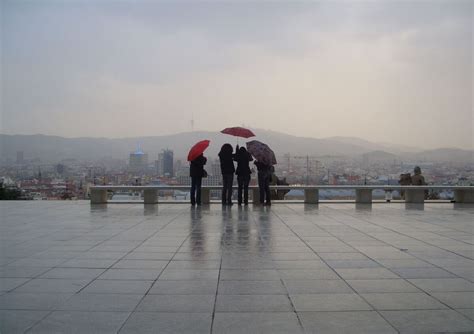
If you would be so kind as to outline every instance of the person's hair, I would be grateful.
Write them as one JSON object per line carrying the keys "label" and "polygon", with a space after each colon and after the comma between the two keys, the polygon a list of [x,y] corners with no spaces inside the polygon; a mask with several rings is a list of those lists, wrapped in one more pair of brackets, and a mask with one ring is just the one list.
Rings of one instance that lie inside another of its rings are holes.
{"label": "person's hair", "polygon": [[414,169],[414,173],[417,174],[421,174],[421,168],[418,166],[417,165]]}
{"label": "person's hair", "polygon": [[240,154],[244,154],[248,152],[247,151],[246,148],[242,146],[242,147],[239,148],[239,152]]}
{"label": "person's hair", "polygon": [[228,153],[232,154],[233,150],[232,144],[231,146],[229,143],[225,143],[224,146],[223,144],[219,153],[219,155],[224,154],[230,154]]}

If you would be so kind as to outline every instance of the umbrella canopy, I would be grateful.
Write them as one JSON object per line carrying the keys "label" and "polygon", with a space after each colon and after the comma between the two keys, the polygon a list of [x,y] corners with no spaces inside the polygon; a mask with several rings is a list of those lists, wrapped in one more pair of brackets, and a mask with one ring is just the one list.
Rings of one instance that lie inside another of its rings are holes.
{"label": "umbrella canopy", "polygon": [[246,138],[253,137],[256,135],[250,130],[242,127],[232,127],[230,128],[225,128],[225,129],[221,131],[221,133],[228,134],[234,136]]}
{"label": "umbrella canopy", "polygon": [[190,161],[194,160],[195,159],[204,152],[209,145],[210,141],[208,140],[202,140],[195,144],[189,151],[187,160]]}
{"label": "umbrella canopy", "polygon": [[246,143],[247,149],[249,153],[255,157],[255,159],[259,161],[268,165],[273,165],[277,164],[277,163],[274,152],[271,150],[269,146],[259,141],[255,140]]}

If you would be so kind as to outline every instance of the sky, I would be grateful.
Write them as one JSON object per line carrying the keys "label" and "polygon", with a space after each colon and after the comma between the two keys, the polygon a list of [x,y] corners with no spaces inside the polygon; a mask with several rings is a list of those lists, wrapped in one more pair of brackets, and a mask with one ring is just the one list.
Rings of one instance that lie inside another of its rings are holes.
{"label": "sky", "polygon": [[287,1],[272,2],[254,1],[113,1],[109,0],[57,1],[0,0],[1,20],[1,134],[46,134],[70,137],[125,137],[172,134],[192,130],[191,122],[194,118],[194,129],[216,131],[232,126],[246,126],[317,138],[336,136],[360,137],[371,141],[396,143],[426,148],[449,147],[474,149],[473,84],[473,1]]}

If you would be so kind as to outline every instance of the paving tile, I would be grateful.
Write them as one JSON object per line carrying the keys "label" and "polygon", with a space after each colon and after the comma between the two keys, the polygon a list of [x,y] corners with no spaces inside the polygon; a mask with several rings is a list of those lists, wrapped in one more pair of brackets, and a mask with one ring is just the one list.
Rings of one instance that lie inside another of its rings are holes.
{"label": "paving tile", "polygon": [[328,265],[332,268],[372,268],[381,267],[381,265],[376,262],[369,259],[365,259],[359,260],[354,259],[352,260],[328,260],[326,261]]}
{"label": "paving tile", "polygon": [[468,318],[472,320],[474,320],[474,308],[470,309],[456,309],[456,311],[462,314]]}
{"label": "paving tile", "polygon": [[147,333],[174,334],[178,333],[187,334],[206,334],[210,333],[212,317],[211,318],[211,313],[169,313],[147,312],[134,312],[127,321],[120,332],[121,334],[134,333]]}
{"label": "paving tile", "polygon": [[139,294],[144,295],[149,289],[154,281],[138,280],[103,280],[99,279],[92,282],[86,287],[80,293],[118,294]]}
{"label": "paving tile", "polygon": [[287,295],[217,295],[216,312],[283,312],[292,311],[292,307]]}
{"label": "paving tile", "polygon": [[377,310],[405,310],[428,309],[443,309],[447,307],[440,303],[435,299],[424,293],[369,293],[360,295],[365,299]]}
{"label": "paving tile", "polygon": [[329,269],[322,268],[320,269],[282,269],[278,270],[278,273],[282,279],[287,280],[305,280],[316,279],[314,280],[321,279],[321,280],[328,279],[337,279],[339,278],[335,272]]}
{"label": "paving tile", "polygon": [[216,312],[213,327],[213,333],[243,334],[254,333],[270,333],[275,334],[279,333],[284,334],[292,333],[293,334],[302,333],[303,331],[294,312],[280,312],[258,313],[226,313]]}
{"label": "paving tile", "polygon": [[97,269],[75,268],[53,268],[39,277],[42,278],[47,278],[70,279],[94,279],[104,272],[104,269]]}
{"label": "paving tile", "polygon": [[376,312],[372,311],[347,311],[345,312],[298,312],[298,315],[301,320],[306,333],[311,333],[358,334],[370,334],[397,333],[397,331],[385,320]]}
{"label": "paving tile", "polygon": [[372,310],[372,307],[368,304],[358,295],[353,293],[348,294],[344,294],[322,294],[290,295],[297,312],[308,311],[349,311]]}
{"label": "paving tile", "polygon": [[335,269],[338,274],[344,279],[348,280],[365,279],[396,279],[401,278],[389,270],[382,268],[341,268],[339,269]]}
{"label": "paving tile", "polygon": [[14,334],[19,333],[23,333],[29,328],[42,319],[49,313],[49,311],[15,310],[0,310],[0,333],[9,333]]}
{"label": "paving tile", "polygon": [[225,295],[253,295],[251,294],[260,295],[271,294],[275,295],[280,294],[287,294],[287,292],[281,281],[274,280],[270,281],[245,281],[241,280],[233,281],[228,281],[225,280],[221,281],[220,280],[218,293]]}
{"label": "paving tile", "polygon": [[0,267],[0,277],[5,278],[31,278],[36,277],[50,270],[52,268],[48,267],[20,267],[2,266],[4,267]]}
{"label": "paving tile", "polygon": [[158,269],[112,269],[114,268],[106,270],[102,275],[100,275],[98,279],[103,280],[142,280],[147,281],[152,280],[156,280],[160,274],[162,270]]}
{"label": "paving tile", "polygon": [[151,294],[164,294],[181,295],[179,294],[188,295],[215,295],[217,288],[217,280],[179,280],[175,281],[169,280],[157,280],[149,292]]}
{"label": "paving tile", "polygon": [[427,334],[448,332],[453,333],[457,332],[462,333],[464,332],[469,333],[474,330],[474,323],[460,314],[452,310],[420,310],[412,311],[402,310],[400,311],[382,311],[381,314],[388,321],[401,333],[405,334]]}
{"label": "paving tile", "polygon": [[255,269],[245,270],[222,269],[220,273],[220,280],[239,280],[250,281],[261,280],[265,281],[270,280],[275,280],[279,281],[280,277],[277,271],[272,269],[265,269],[259,270]]}
{"label": "paving tile", "polygon": [[423,292],[416,287],[405,280],[401,279],[372,279],[370,280],[347,280],[346,282],[355,290],[359,293],[382,293],[405,292]]}
{"label": "paving tile", "polygon": [[351,293],[353,292],[349,286],[341,279],[335,279],[333,280],[284,280],[285,285],[290,295],[291,294],[307,294],[330,293]]}
{"label": "paving tile", "polygon": [[439,268],[393,268],[392,270],[398,274],[401,277],[409,279],[422,278],[455,278],[456,276],[449,272]]}
{"label": "paving tile", "polygon": [[421,289],[427,292],[449,292],[470,291],[474,291],[474,283],[468,281],[464,279],[458,278],[434,278],[432,279],[409,279],[408,281],[415,285]]}
{"label": "paving tile", "polygon": [[437,299],[444,303],[453,308],[457,308],[470,309],[474,308],[474,292],[437,292],[432,294],[432,296]]}
{"label": "paving tile", "polygon": [[29,281],[25,284],[15,290],[15,292],[20,292],[25,293],[29,292],[34,293],[45,293],[49,292],[54,293],[73,293],[77,292],[87,285],[91,280],[89,279],[82,280],[68,279],[43,279],[37,278]]}
{"label": "paving tile", "polygon": [[1,292],[8,291],[12,290],[19,286],[20,286],[29,280],[28,278],[0,278],[0,290]]}
{"label": "paving tile", "polygon": [[19,293],[11,292],[0,296],[0,309],[21,310],[50,310],[57,307],[63,303],[71,297],[73,293]]}
{"label": "paving tile", "polygon": [[213,311],[215,295],[158,295],[146,295],[142,302],[138,305],[137,310],[139,312],[172,312],[195,313],[209,313]]}
{"label": "paving tile", "polygon": [[213,280],[218,280],[219,270],[205,270],[183,269],[168,269],[167,267],[159,277],[160,280],[208,280],[206,279]]}
{"label": "paving tile", "polygon": [[113,269],[162,269],[167,265],[168,261],[146,260],[121,260],[112,266]]}
{"label": "paving tile", "polygon": [[80,293],[74,295],[64,303],[58,306],[57,310],[74,311],[86,311],[121,312],[131,311],[135,308],[142,298],[143,294],[96,294]]}
{"label": "paving tile", "polygon": [[176,261],[172,260],[167,266],[167,268],[172,269],[219,269],[220,267],[220,261],[215,261],[217,260],[211,261]]}
{"label": "paving tile", "polygon": [[130,314],[129,312],[88,312],[66,311],[55,311],[31,329],[31,333],[43,333],[47,334],[52,333],[63,333],[67,330],[67,333],[95,333],[99,334],[104,333],[117,333],[117,332]]}
{"label": "paving tile", "polygon": [[60,267],[81,268],[91,268],[106,269],[112,266],[116,261],[115,259],[71,259],[57,266]]}

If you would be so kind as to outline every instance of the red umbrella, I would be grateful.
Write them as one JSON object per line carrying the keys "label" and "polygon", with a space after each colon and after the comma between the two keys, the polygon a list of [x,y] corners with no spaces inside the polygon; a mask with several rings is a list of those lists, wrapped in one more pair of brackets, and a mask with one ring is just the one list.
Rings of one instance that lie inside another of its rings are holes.
{"label": "red umbrella", "polygon": [[221,133],[228,134],[234,136],[240,137],[247,138],[255,136],[255,135],[251,130],[241,127],[232,127],[230,128],[225,128],[225,129],[221,131]]}
{"label": "red umbrella", "polygon": [[190,161],[194,160],[195,159],[204,152],[209,145],[210,141],[208,140],[202,140],[194,145],[189,151],[187,160]]}

